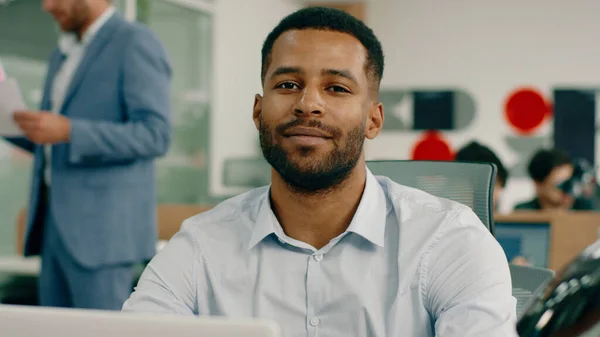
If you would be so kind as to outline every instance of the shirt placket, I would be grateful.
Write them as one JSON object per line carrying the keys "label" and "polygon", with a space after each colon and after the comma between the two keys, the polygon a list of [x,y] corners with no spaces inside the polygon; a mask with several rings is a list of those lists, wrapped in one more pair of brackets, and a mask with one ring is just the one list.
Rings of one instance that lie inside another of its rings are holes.
{"label": "shirt placket", "polygon": [[320,301],[321,286],[323,283],[324,277],[322,267],[322,262],[324,255],[320,252],[316,252],[309,257],[307,267],[306,287],[307,299],[307,317],[306,315],[307,333],[307,337],[314,337],[318,336],[318,329],[323,322],[319,316],[319,308],[321,305]]}

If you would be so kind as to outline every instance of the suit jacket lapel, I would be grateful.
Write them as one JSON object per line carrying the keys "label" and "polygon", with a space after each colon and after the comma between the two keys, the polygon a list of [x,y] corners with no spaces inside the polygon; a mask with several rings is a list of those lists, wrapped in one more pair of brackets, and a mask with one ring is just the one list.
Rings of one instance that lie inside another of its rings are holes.
{"label": "suit jacket lapel", "polygon": [[65,56],[57,48],[52,54],[49,61],[49,64],[43,90],[43,95],[42,100],[40,105],[40,109],[48,111],[52,110],[52,106],[51,102],[53,81],[64,60],[65,60]]}
{"label": "suit jacket lapel", "polygon": [[110,39],[112,35],[118,27],[122,19],[120,18],[119,14],[115,13],[100,29],[86,48],[84,56],[73,77],[66,93],[61,110],[63,115],[70,101],[77,91],[86,72],[101,52],[105,45]]}

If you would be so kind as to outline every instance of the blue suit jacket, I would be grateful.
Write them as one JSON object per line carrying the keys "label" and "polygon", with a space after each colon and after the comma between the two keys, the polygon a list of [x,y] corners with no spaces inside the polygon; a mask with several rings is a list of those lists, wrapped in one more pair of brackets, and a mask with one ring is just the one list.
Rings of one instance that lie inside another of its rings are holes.
{"label": "blue suit jacket", "polygon": [[[125,21],[119,14],[115,14],[105,23],[87,48],[86,53],[70,84],[61,111],[71,122],[71,142],[52,146],[51,169],[51,186],[49,190],[49,201],[59,232],[68,251],[83,266],[92,268],[119,263],[132,263],[150,259],[155,253],[157,236],[155,206],[154,159],[166,153],[169,147],[171,135],[170,118],[170,87],[171,71],[165,49],[151,31],[142,26]],[[28,214],[25,256],[40,254],[43,214],[40,214],[40,193],[44,175],[45,159],[43,147],[21,138],[8,140],[33,153],[35,157]],[[41,106],[41,110],[51,110],[50,96],[53,79],[63,59],[57,48],[51,56]]]}

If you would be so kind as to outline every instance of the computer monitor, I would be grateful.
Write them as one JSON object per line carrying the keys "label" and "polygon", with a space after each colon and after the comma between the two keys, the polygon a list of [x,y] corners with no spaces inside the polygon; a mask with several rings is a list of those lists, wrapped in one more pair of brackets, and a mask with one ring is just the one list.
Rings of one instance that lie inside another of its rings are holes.
{"label": "computer monitor", "polygon": [[495,221],[495,237],[503,249],[509,261],[518,256],[525,257],[534,267],[549,268],[550,225],[547,221],[538,223],[518,221],[510,222],[506,221]]}
{"label": "computer monitor", "polygon": [[209,317],[189,317],[173,315],[145,314],[92,310],[48,308],[5,305],[0,305],[0,335],[15,337],[39,337],[56,336],[67,337],[74,336],[97,337],[129,337],[133,336],[156,337],[174,336],[181,337],[236,337],[240,336],[251,337],[278,337],[282,336],[280,328],[276,323],[265,319],[241,319]]}

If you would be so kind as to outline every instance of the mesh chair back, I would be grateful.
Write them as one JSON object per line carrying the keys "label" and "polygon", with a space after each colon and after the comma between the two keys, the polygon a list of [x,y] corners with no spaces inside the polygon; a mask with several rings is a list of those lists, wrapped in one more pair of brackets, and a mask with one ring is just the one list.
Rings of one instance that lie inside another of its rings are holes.
{"label": "mesh chair back", "polygon": [[496,179],[496,166],[490,163],[477,163],[433,161],[391,160],[389,161],[368,161],[367,165],[373,174],[386,176],[399,184],[419,189],[436,196],[452,200],[468,206],[476,213],[484,225],[494,234],[493,207],[493,190]]}
{"label": "mesh chair back", "polygon": [[554,278],[555,273],[551,270],[543,268],[516,265],[510,264],[510,270],[512,281],[512,294],[517,300],[517,314],[519,317],[523,310],[527,307],[528,303],[534,294]]}

